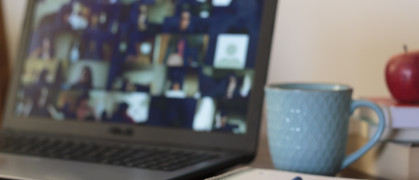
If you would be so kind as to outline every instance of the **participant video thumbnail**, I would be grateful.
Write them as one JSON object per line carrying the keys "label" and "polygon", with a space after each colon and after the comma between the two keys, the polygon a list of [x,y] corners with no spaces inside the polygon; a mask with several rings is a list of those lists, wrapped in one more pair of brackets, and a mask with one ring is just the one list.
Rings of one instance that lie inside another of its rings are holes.
{"label": "participant video thumbnail", "polygon": [[50,60],[55,59],[55,55],[56,53],[54,47],[54,42],[53,37],[45,35],[42,35],[42,37],[40,37],[40,41],[34,43],[32,48],[30,49],[29,56],[28,58],[33,59],[46,60]]}
{"label": "participant video thumbnail", "polygon": [[165,90],[166,88],[165,96],[169,98],[180,98],[193,97],[198,98],[200,97],[199,88],[199,76],[198,78],[199,69],[194,68],[176,67],[169,67],[167,71],[167,79],[168,79]]}
{"label": "participant video thumbnail", "polygon": [[144,66],[151,65],[154,54],[155,42],[155,36],[151,35],[142,35],[139,37],[135,37],[131,38],[129,45],[127,54],[128,54],[126,59],[125,61],[127,64],[142,65]]}
{"label": "participant video thumbnail", "polygon": [[129,22],[128,26],[132,29],[136,29],[132,32],[137,34],[131,34],[131,37],[139,37],[135,35],[137,35],[140,33],[151,34],[155,34],[155,32],[162,32],[162,25],[166,17],[174,16],[174,6],[173,1],[160,0],[154,1],[156,0],[144,0],[142,1],[134,1],[130,10],[129,18]]}
{"label": "participant video thumbnail", "polygon": [[218,68],[227,69],[245,69],[249,44],[249,36],[245,34],[219,34],[217,41],[214,63],[214,67]]}
{"label": "participant video thumbnail", "polygon": [[154,96],[160,96],[164,94],[165,89],[165,85],[167,81],[166,76],[166,67],[162,65],[140,66],[135,66],[125,65],[122,71],[121,75],[114,78],[112,85],[112,91],[131,92],[140,92],[149,93]]}
{"label": "participant video thumbnail", "polygon": [[178,1],[171,1],[177,3],[175,7],[175,14],[172,16],[166,17],[163,24],[163,33],[202,33],[207,32],[209,27],[209,23],[207,19],[210,17],[211,12],[211,8],[210,4],[205,1],[200,0],[196,1],[184,0]]}
{"label": "participant video thumbnail", "polygon": [[100,120],[100,114],[92,107],[95,107],[91,100],[91,96],[88,92],[74,91],[64,91],[59,94],[56,106],[51,108],[53,113],[51,113],[54,119],[58,120],[62,120],[66,119],[67,120],[88,121],[92,121],[92,122]]}
{"label": "participant video thumbnail", "polygon": [[246,132],[246,126],[247,106],[248,100],[244,99],[240,100],[231,100],[223,99],[218,101],[217,106],[217,107],[213,129],[213,131],[224,132],[234,133],[238,134],[242,134]]}
{"label": "participant video thumbnail", "polygon": [[199,80],[200,85],[199,86],[201,94],[204,98],[205,96],[212,97],[218,99],[222,98],[227,99],[237,99],[248,98],[250,94],[251,89],[253,82],[253,78],[254,70],[235,70],[237,71],[215,69],[207,66],[202,68],[200,75]]}
{"label": "participant video thumbnail", "polygon": [[94,89],[105,89],[106,84],[108,75],[109,68],[109,64],[104,62],[86,61],[80,61],[70,65],[67,74],[67,82],[64,86],[64,89],[77,90],[82,91],[86,91]]}
{"label": "participant video thumbnail", "polygon": [[158,40],[157,47],[160,47],[159,51],[159,55],[155,58],[155,62],[159,64],[164,64],[170,67],[196,67],[201,64],[206,53],[207,46],[208,42],[208,35],[189,35],[185,36],[181,35],[174,35],[164,34],[158,36]]}
{"label": "participant video thumbnail", "polygon": [[51,90],[45,87],[38,87],[40,88],[32,89],[26,88],[23,90],[19,90],[17,93],[17,97],[16,112],[15,110],[16,115],[26,117],[30,116],[41,117],[47,117],[51,118],[52,117],[49,111],[48,112],[48,107],[52,105],[53,103],[53,96],[54,96]]}
{"label": "participant video thumbnail", "polygon": [[41,85],[42,86],[48,86],[54,83],[56,78],[57,70],[59,66],[60,62],[58,61],[41,61],[37,59],[30,59],[25,62],[25,64],[21,81],[24,86],[25,86],[36,83]]}
{"label": "participant video thumbnail", "polygon": [[116,43],[115,36],[111,32],[107,32],[103,31],[98,28],[98,14],[94,14],[90,17],[92,18],[91,23],[86,30],[83,31],[80,42],[75,42],[72,47],[79,50],[80,59],[85,60],[105,61],[108,62],[110,61],[114,52],[114,46],[112,45]]}
{"label": "participant video thumbnail", "polygon": [[241,134],[246,132],[246,124],[247,106],[248,100],[244,99],[237,100],[219,99],[214,99],[210,97],[204,97],[198,100],[198,102],[193,124],[193,129],[196,131],[214,131]]}
{"label": "participant video thumbnail", "polygon": [[[91,92],[92,97],[97,97],[95,106],[98,112],[100,113],[101,121],[106,122],[114,123],[137,124],[145,123],[148,119],[149,108],[150,102],[150,96],[146,93],[136,93],[138,92],[130,93],[124,93],[120,92],[106,93],[97,91],[95,92]],[[98,99],[104,95],[107,96],[102,99]]]}
{"label": "participant video thumbnail", "polygon": [[22,116],[27,116],[31,115],[36,116],[44,116],[49,117],[46,107],[50,104],[52,100],[55,96],[57,91],[55,87],[59,87],[60,82],[59,75],[59,68],[62,62],[56,61],[41,61],[37,59],[35,60],[27,60],[23,69],[23,75],[21,76],[20,87],[17,91],[17,101],[16,114]]}

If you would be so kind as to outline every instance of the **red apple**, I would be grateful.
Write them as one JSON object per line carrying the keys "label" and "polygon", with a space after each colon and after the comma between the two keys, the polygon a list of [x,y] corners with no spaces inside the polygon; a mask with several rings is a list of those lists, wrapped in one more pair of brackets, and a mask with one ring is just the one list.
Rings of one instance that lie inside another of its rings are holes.
{"label": "red apple", "polygon": [[401,102],[410,103],[419,103],[419,51],[408,52],[405,46],[405,53],[400,54],[395,56],[390,59],[386,67],[386,77],[387,85],[391,93],[395,99]]}

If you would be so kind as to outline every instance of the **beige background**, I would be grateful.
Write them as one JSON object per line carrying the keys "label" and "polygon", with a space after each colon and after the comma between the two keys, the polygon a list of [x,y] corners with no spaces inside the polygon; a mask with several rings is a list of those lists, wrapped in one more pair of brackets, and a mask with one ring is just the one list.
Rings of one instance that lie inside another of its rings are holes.
{"label": "beige background", "polygon": [[[388,59],[393,55],[402,52],[402,44],[408,44],[411,49],[419,49],[419,13],[418,9],[419,1],[415,0],[353,0],[349,1],[337,0],[282,0],[277,18],[272,57],[272,61],[269,74],[269,82],[284,82],[293,81],[316,82],[337,82],[352,85],[355,89],[355,97],[366,96],[389,96],[384,77],[384,68]],[[17,47],[25,6],[27,0],[2,0],[5,11],[9,49],[12,59],[16,56]]]}

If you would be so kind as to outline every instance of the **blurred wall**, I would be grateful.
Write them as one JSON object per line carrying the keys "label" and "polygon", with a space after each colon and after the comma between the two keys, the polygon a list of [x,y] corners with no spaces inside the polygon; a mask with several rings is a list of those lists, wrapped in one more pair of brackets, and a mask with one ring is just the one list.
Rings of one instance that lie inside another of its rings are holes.
{"label": "blurred wall", "polygon": [[299,81],[320,82],[337,82],[352,85],[355,89],[355,96],[390,96],[386,86],[384,75],[385,65],[390,57],[403,51],[402,45],[407,44],[409,48],[419,50],[419,10],[419,0],[353,0],[349,1],[339,0],[282,0],[277,18],[276,30],[269,76],[269,82]]}
{"label": "blurred wall", "polygon": [[[410,49],[419,49],[419,13],[418,9],[419,1],[415,0],[353,0],[349,1],[337,0],[281,0],[276,27],[269,77],[269,83],[294,81],[311,82],[336,82],[352,85],[355,89],[355,96],[389,96],[384,77],[384,68],[387,61],[392,55],[402,52],[402,45],[407,44]],[[9,48],[11,59],[16,56],[17,46],[26,0],[2,0],[5,10]]]}

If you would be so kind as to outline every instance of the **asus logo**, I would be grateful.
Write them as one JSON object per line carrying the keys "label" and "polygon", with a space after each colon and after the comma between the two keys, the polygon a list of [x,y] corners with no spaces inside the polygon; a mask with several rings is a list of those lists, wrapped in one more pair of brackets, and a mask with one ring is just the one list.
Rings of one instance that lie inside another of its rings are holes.
{"label": "asus logo", "polygon": [[110,133],[117,136],[133,136],[134,134],[134,130],[130,128],[125,128],[127,129],[117,127],[113,127],[109,129]]}

